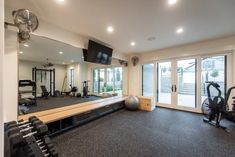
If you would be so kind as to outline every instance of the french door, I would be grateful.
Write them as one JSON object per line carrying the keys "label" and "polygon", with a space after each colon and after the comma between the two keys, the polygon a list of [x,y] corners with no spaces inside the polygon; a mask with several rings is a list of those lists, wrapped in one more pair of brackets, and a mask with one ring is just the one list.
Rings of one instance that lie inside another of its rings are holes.
{"label": "french door", "polygon": [[[226,55],[218,55],[216,56],[194,57],[190,58],[180,59],[173,59],[165,61],[159,61],[154,64],[147,64],[143,65],[142,69],[143,73],[142,80],[143,78],[142,84],[143,88],[142,93],[145,96],[152,95],[156,97],[156,102],[158,106],[168,107],[173,108],[178,108],[183,110],[198,111],[200,110],[200,104],[205,100],[206,96],[206,91],[207,81],[213,81],[219,83],[221,88],[222,94],[225,94],[227,82],[226,78],[227,74],[226,63],[227,65],[227,59]],[[155,79],[156,83],[153,81],[152,85],[156,85],[155,89],[150,87],[153,87],[147,83],[151,83],[149,76],[153,76],[153,66],[157,67],[155,68],[155,77],[151,77]],[[151,94],[152,90],[156,91],[155,93]],[[149,74],[146,76],[144,75]]]}
{"label": "french door", "polygon": [[105,68],[95,69],[93,71],[93,93],[102,93],[106,92],[108,93],[112,93],[114,92],[118,94],[122,94],[122,67],[107,67],[109,68]]}
{"label": "french door", "polygon": [[93,92],[96,93],[103,93],[105,89],[104,86],[105,88],[105,82],[104,84],[105,80],[105,69],[97,69],[93,70]]}

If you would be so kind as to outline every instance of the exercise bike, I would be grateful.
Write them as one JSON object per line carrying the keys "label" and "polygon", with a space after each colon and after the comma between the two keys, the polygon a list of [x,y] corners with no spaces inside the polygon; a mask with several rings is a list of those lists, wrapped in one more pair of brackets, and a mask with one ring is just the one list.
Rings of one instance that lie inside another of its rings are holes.
{"label": "exercise bike", "polygon": [[[207,93],[208,97],[206,98],[202,104],[202,112],[205,116],[203,120],[205,122],[215,126],[219,128],[226,129],[226,127],[220,125],[220,122],[222,118],[225,118],[235,123],[235,97],[233,97],[233,107],[232,111],[229,111],[229,107],[228,102],[231,92],[235,87],[230,87],[225,97],[225,99],[221,96],[221,92],[219,84],[214,82],[205,82],[208,83],[207,89]],[[211,87],[212,87],[218,92],[217,96],[214,96],[214,98],[211,94]]]}

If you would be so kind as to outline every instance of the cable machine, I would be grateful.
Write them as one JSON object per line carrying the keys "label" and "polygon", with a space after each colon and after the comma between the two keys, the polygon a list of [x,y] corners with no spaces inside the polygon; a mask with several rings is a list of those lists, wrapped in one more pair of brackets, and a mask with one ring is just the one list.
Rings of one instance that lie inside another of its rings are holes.
{"label": "cable machine", "polygon": [[[45,74],[49,73],[49,92],[50,96],[54,96],[55,94],[55,69],[39,69],[35,67],[36,68],[32,68],[32,80],[35,81],[36,85],[37,83],[37,78],[38,80],[37,76],[39,76],[36,74],[40,73],[41,81],[43,78],[43,73]],[[37,85],[36,87],[36,97],[37,95]]]}

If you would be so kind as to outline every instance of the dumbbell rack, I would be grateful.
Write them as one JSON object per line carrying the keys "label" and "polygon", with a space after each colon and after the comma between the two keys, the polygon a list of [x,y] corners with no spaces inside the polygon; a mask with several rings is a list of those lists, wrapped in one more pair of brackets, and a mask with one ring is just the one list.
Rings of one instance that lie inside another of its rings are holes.
{"label": "dumbbell rack", "polygon": [[4,156],[7,157],[58,157],[58,154],[54,146],[51,142],[49,137],[48,136],[48,129],[47,125],[43,124],[37,117],[33,116],[34,117],[29,117],[29,119],[27,122],[23,121],[18,121],[20,122],[13,121],[6,123],[5,128],[5,139]]}

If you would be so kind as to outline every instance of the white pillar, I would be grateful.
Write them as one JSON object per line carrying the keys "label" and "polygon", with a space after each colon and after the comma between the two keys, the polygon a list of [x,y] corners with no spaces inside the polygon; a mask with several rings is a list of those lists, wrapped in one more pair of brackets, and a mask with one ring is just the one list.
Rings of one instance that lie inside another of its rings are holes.
{"label": "white pillar", "polygon": [[18,108],[18,49],[17,32],[12,30],[5,29],[5,45],[3,61],[3,105],[4,115],[3,113],[4,118],[4,122],[12,121],[13,120],[17,120]]}
{"label": "white pillar", "polygon": [[3,95],[2,88],[3,72],[3,60],[4,44],[4,23],[3,25],[4,19],[4,0],[0,0],[0,157],[3,157],[4,155],[4,138],[3,134],[4,136],[3,123],[3,101],[2,97],[3,99],[2,93]]}

